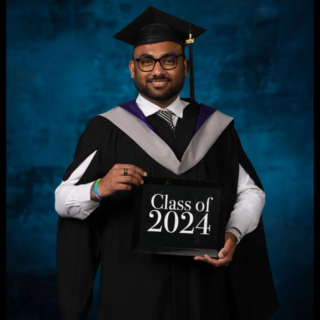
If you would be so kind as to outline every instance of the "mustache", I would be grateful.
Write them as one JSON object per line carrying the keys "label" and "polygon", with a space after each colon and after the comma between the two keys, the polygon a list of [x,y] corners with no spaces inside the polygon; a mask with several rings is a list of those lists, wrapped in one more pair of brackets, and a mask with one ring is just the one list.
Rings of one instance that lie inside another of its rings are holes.
{"label": "mustache", "polygon": [[163,75],[157,76],[158,75],[153,75],[153,76],[148,78],[147,80],[150,81],[158,80],[163,81],[171,81],[171,78],[167,76]]}

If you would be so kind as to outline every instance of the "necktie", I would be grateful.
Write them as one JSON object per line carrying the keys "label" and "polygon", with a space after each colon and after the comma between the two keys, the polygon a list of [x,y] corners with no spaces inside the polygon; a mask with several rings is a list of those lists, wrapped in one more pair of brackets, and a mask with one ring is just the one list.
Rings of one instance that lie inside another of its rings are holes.
{"label": "necktie", "polygon": [[172,116],[175,114],[169,110],[159,110],[157,113],[158,117],[159,116],[167,122],[171,129],[171,130],[175,131],[175,127],[172,120]]}

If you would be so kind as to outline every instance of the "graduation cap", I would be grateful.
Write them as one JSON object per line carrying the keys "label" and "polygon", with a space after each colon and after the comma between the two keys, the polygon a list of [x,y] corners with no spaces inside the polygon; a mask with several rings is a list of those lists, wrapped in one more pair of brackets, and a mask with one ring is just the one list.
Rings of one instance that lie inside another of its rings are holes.
{"label": "graduation cap", "polygon": [[150,44],[167,41],[172,41],[180,44],[183,48],[187,45],[189,45],[190,77],[190,99],[194,101],[194,84],[193,61],[193,43],[195,39],[207,30],[197,26],[164,12],[151,6],[142,13],[124,28],[112,37],[116,39],[122,41],[135,47],[145,44]]}

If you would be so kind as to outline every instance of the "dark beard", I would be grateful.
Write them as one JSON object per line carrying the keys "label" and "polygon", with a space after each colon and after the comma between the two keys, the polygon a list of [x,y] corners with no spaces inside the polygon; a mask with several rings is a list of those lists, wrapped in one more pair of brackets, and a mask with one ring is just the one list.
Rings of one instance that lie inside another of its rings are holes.
{"label": "dark beard", "polygon": [[[161,102],[166,101],[179,94],[182,89],[183,88],[185,79],[184,74],[182,74],[180,78],[175,80],[175,85],[171,86],[163,92],[161,92],[162,88],[159,88],[158,93],[153,91],[149,89],[147,85],[142,84],[139,78],[135,75],[134,78],[134,82],[135,86],[139,93],[151,100],[157,101]],[[163,76],[154,76],[149,80],[167,80],[169,79]]]}

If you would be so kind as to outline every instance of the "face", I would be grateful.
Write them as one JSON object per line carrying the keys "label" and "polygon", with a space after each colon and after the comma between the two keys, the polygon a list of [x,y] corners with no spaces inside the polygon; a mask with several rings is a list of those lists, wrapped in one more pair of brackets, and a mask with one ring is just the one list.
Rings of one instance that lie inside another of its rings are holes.
{"label": "face", "polygon": [[[131,76],[134,80],[135,86],[139,93],[148,100],[163,108],[167,107],[169,105],[176,99],[184,84],[185,78],[187,76],[189,64],[187,59],[180,55],[177,62],[177,66],[175,69],[167,70],[163,69],[159,62],[156,62],[153,70],[148,72],[144,72],[140,70],[137,61],[130,61],[129,66]],[[152,44],[141,45],[134,49],[133,55],[134,59],[140,58],[146,56],[150,56],[156,59],[160,58],[168,54],[173,54],[177,55],[183,53],[182,47],[176,43],[168,41],[169,42],[163,42]]]}

